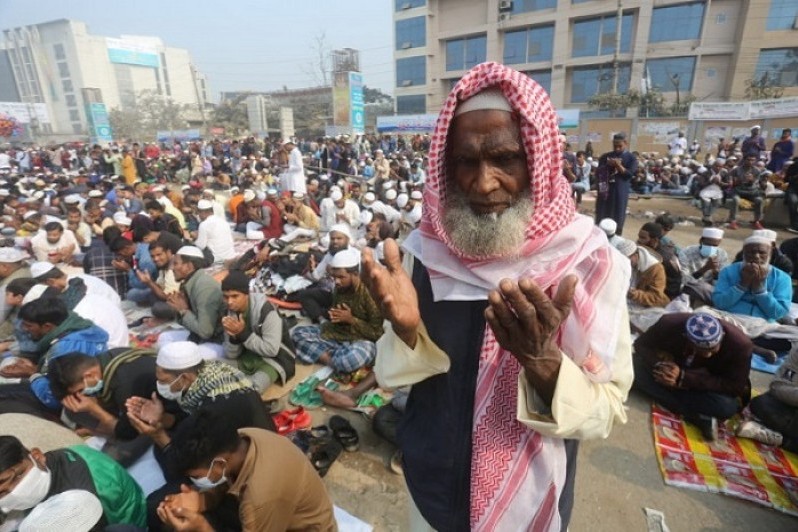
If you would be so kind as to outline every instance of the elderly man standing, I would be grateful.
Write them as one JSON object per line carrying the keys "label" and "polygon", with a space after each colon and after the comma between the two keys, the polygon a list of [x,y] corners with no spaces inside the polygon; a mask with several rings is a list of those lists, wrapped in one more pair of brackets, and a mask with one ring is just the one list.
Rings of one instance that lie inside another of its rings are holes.
{"label": "elderly man standing", "polygon": [[298,192],[303,194],[307,194],[304,166],[301,153],[292,140],[289,138],[284,140],[283,148],[288,154],[288,166],[280,175],[282,190],[294,193]]}
{"label": "elderly man standing", "polygon": [[376,263],[369,249],[364,252],[365,277],[390,326],[378,343],[377,372],[382,385],[413,385],[399,437],[406,480],[413,502],[410,528],[431,527],[437,530],[566,530],[572,511],[577,439],[606,437],[615,422],[626,422],[623,404],[632,382],[631,348],[625,294],[630,275],[629,263],[609,246],[606,238],[589,218],[576,214],[569,183],[562,178],[556,114],[546,92],[529,77],[497,63],[483,63],[463,76],[446,99],[432,141],[421,225],[402,244],[415,261],[411,279],[400,266],[399,252],[393,240],[385,241],[385,268]]}

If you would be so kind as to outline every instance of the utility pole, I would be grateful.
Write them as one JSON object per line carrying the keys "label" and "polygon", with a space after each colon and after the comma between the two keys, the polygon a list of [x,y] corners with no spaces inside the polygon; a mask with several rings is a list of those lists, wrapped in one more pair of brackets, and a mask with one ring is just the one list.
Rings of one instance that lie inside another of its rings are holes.
{"label": "utility pole", "polygon": [[621,34],[622,30],[622,0],[618,0],[616,18],[616,34],[613,58],[613,80],[612,93],[617,95],[619,76],[619,58],[622,36]]}

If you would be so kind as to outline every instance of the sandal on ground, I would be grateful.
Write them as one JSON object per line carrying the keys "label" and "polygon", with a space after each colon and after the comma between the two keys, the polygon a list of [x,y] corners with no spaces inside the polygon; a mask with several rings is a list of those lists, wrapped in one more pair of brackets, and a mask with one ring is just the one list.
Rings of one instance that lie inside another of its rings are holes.
{"label": "sandal on ground", "polygon": [[287,409],[272,417],[277,429],[278,434],[284,435],[294,431],[310,427],[312,422],[310,414],[301,406],[294,409]]}
{"label": "sandal on ground", "polygon": [[325,443],[316,448],[311,455],[310,460],[314,468],[318,473],[320,477],[324,477],[331,466],[340,455],[342,451],[342,448],[340,444],[334,440],[330,439]]}
{"label": "sandal on ground", "polygon": [[359,437],[357,432],[352,426],[349,421],[341,416],[335,415],[330,418],[328,422],[335,438],[343,447],[348,452],[356,452],[359,448]]}

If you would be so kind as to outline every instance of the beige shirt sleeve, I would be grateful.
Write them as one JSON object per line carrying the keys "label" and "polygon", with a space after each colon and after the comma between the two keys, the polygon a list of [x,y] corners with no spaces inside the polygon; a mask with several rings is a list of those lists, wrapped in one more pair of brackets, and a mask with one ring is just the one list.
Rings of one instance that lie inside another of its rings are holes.
{"label": "beige shirt sleeve", "polygon": [[[633,381],[633,373],[628,313],[625,309],[620,321],[623,328],[620,332],[612,369],[612,380],[605,383],[597,383],[588,379],[580,368],[567,356],[563,355],[551,408],[547,408],[523,375],[519,374],[517,420],[547,437],[578,439],[606,438],[615,422],[625,423],[627,419],[624,404]],[[447,372],[450,366],[449,357],[430,338],[422,322],[415,349],[411,349],[393,331],[390,324],[385,322],[385,333],[377,343],[377,355],[375,371],[380,386],[391,388],[415,384],[435,375]]]}

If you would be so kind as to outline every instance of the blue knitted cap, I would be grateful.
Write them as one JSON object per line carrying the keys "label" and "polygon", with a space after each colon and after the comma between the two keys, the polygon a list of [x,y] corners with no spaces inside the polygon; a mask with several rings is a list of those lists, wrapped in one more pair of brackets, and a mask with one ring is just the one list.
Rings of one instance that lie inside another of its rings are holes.
{"label": "blue knitted cap", "polygon": [[686,333],[688,338],[692,343],[701,348],[712,348],[719,345],[725,333],[719,320],[711,315],[702,313],[696,313],[687,320],[685,327]]}

